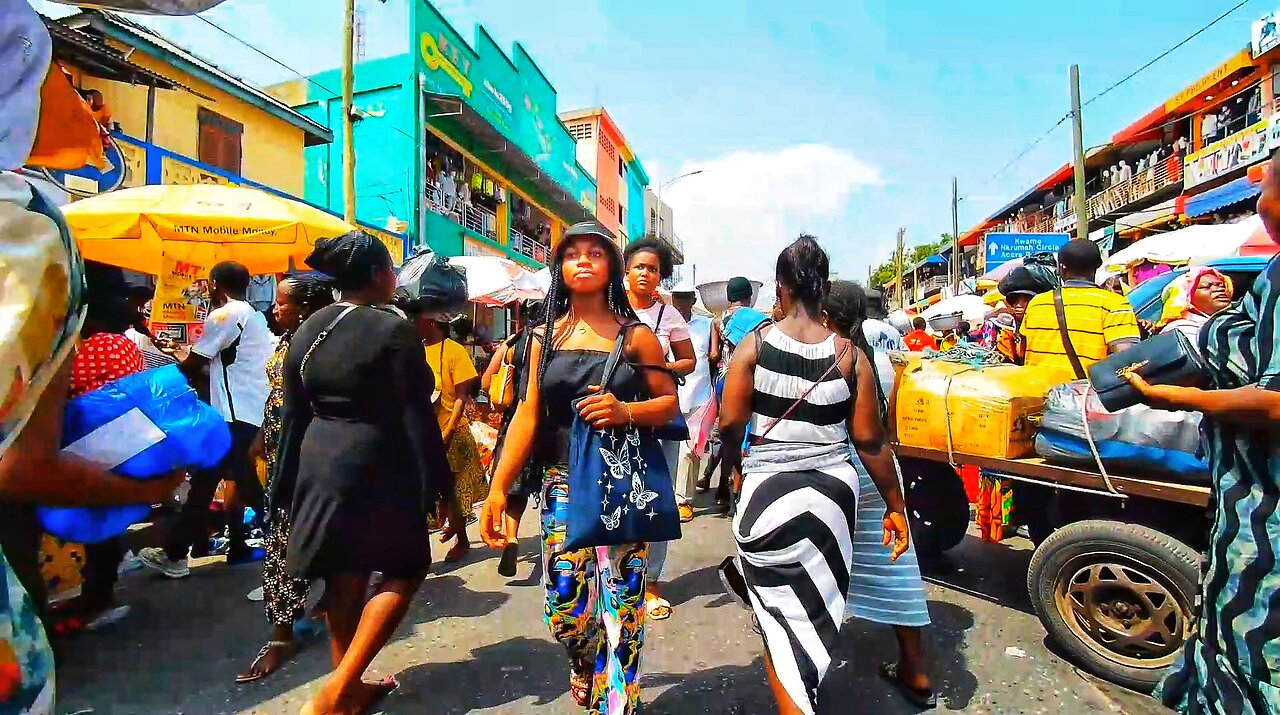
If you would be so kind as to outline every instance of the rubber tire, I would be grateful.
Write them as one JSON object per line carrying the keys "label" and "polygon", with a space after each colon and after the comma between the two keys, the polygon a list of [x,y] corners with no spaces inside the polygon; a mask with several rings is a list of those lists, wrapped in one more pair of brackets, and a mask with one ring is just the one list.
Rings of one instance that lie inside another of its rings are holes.
{"label": "rubber tire", "polygon": [[1049,635],[1066,653],[1069,660],[1091,674],[1109,682],[1144,693],[1151,693],[1168,668],[1138,668],[1111,660],[1082,641],[1060,615],[1054,601],[1055,585],[1062,569],[1072,558],[1093,553],[1118,553],[1144,565],[1179,590],[1186,606],[1184,617],[1188,623],[1194,624],[1192,609],[1199,588],[1200,558],[1196,551],[1179,540],[1146,526],[1103,520],[1088,520],[1071,524],[1056,530],[1034,552],[1028,568],[1027,589],[1036,614]]}
{"label": "rubber tire", "polygon": [[935,557],[958,545],[967,533],[970,513],[968,497],[962,481],[954,469],[943,463],[908,458],[900,460],[904,493],[912,539],[918,556]]}

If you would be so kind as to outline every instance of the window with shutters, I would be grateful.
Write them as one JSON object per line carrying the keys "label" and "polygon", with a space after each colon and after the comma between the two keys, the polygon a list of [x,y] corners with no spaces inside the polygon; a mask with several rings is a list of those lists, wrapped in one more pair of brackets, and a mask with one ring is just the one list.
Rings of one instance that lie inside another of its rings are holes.
{"label": "window with shutters", "polygon": [[231,173],[240,174],[242,166],[242,141],[244,129],[243,125],[208,109],[201,107],[198,112],[199,141],[198,145],[199,161]]}

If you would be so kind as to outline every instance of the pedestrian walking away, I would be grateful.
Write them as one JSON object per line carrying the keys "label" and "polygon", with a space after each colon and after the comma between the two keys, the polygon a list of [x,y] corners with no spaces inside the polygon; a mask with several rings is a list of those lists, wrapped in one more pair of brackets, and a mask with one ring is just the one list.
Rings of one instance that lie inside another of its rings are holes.
{"label": "pedestrian walking away", "polygon": [[[923,628],[930,623],[924,587],[913,543],[895,560],[883,542],[883,518],[887,507],[873,479],[859,457],[852,462],[858,473],[858,512],[853,535],[849,590],[845,616],[891,625],[899,646],[899,659],[880,663],[880,674],[899,689],[914,705],[924,708],[935,708],[938,700],[932,689],[923,651]],[[893,370],[882,350],[875,348],[867,331],[868,302],[864,289],[851,281],[834,281],[824,306],[826,325],[840,337],[849,340],[868,357],[869,365],[876,375],[877,396],[886,430],[890,429],[887,394],[891,394]],[[893,464],[897,482],[901,485],[901,473],[895,456]],[[890,391],[883,390],[887,369]],[[882,339],[881,327],[873,325],[873,331]]]}
{"label": "pedestrian walking away", "polygon": [[[726,465],[743,470],[742,492],[733,525],[739,559],[722,564],[723,578],[752,610],[766,645],[766,673],[780,713],[815,713],[819,690],[832,662],[849,591],[859,481],[849,443],[870,474],[888,506],[881,520],[886,544],[891,543],[894,560],[906,551],[909,543],[904,504],[886,438],[874,372],[866,355],[822,325],[822,306],[828,290],[829,259],[813,237],[803,235],[783,251],[777,260],[776,283],[784,319],[738,346],[727,376],[721,417]],[[740,446],[748,433],[751,447],[745,456]]]}

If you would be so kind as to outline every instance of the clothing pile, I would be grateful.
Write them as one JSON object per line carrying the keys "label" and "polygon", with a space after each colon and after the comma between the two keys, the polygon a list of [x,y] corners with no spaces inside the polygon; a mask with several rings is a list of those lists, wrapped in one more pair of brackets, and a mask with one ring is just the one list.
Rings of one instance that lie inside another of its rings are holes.
{"label": "clothing pile", "polygon": [[1040,431],[1035,440],[1036,452],[1050,462],[1073,466],[1091,467],[1096,463],[1085,432],[1085,420],[1100,457],[1105,467],[1146,473],[1170,481],[1208,483],[1208,466],[1202,454],[1200,435],[1201,414],[1197,412],[1174,412],[1154,409],[1141,404],[1113,413],[1103,407],[1087,381],[1079,380],[1060,385],[1048,393]]}

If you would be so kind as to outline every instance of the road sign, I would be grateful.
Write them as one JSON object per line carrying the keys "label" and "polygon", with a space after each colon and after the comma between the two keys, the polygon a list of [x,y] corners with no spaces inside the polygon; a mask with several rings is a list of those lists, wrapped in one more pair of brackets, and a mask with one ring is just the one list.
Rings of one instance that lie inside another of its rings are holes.
{"label": "road sign", "polygon": [[1041,252],[1055,252],[1072,238],[1068,233],[992,233],[987,234],[985,240],[985,256],[987,269],[990,270],[1010,260]]}

